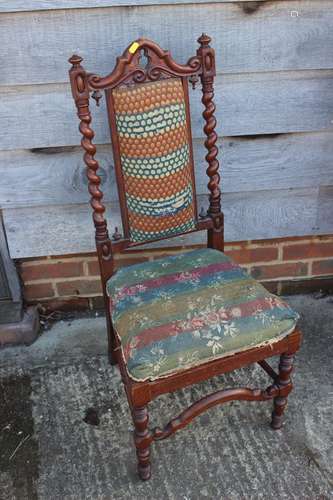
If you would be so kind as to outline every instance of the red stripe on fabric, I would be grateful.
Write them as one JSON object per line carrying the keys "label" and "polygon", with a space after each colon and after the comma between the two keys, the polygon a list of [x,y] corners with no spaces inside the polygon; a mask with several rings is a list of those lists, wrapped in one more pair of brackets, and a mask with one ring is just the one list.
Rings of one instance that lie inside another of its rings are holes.
{"label": "red stripe on fabric", "polygon": [[[227,321],[234,319],[250,316],[259,309],[264,310],[270,309],[282,302],[278,299],[271,297],[268,301],[262,298],[241,304],[232,306],[228,308],[222,308],[209,314],[205,318],[197,316],[189,320],[177,320],[170,323],[144,330],[134,337],[133,348],[138,349],[143,348],[148,345],[160,340],[180,334],[198,330],[209,323],[214,324],[218,322]],[[126,349],[127,354],[126,359],[127,361],[130,354],[130,349]]]}
{"label": "red stripe on fabric", "polygon": [[114,305],[121,299],[129,295],[131,296],[141,292],[147,291],[147,290],[177,282],[188,281],[192,279],[199,278],[209,273],[212,273],[220,271],[226,271],[232,269],[238,268],[239,266],[231,262],[221,262],[217,263],[214,263],[204,267],[200,267],[187,272],[180,272],[156,278],[149,279],[138,284],[122,288],[118,294],[114,298]]}

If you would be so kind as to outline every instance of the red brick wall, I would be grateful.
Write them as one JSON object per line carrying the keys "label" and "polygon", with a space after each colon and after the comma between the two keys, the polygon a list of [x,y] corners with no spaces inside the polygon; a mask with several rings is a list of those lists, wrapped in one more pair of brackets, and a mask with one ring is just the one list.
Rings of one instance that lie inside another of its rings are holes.
{"label": "red brick wall", "polygon": [[[333,288],[333,235],[327,236],[288,238],[269,240],[246,241],[226,244],[226,253],[246,269],[274,293],[284,294],[306,291],[311,291],[328,288]],[[19,271],[24,285],[24,294],[27,303],[43,303],[48,309],[77,308],[98,308],[102,306],[101,288],[99,276],[98,263],[94,254],[79,254],[81,255],[45,257],[21,260],[17,262]],[[157,259],[163,256],[177,253],[185,250],[180,248],[149,251],[138,251],[116,256],[117,265],[122,266],[144,261]]]}

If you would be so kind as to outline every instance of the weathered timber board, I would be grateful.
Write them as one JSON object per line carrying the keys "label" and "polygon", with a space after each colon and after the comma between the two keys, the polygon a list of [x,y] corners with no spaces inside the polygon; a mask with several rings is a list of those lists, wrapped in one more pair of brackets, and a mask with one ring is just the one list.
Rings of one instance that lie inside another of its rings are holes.
{"label": "weathered timber board", "polygon": [[[333,130],[333,71],[323,70],[322,71],[286,72],[227,75],[219,75],[216,81],[216,94],[218,130],[223,136],[267,134],[323,130]],[[3,89],[0,105],[0,120],[7,132],[0,136],[0,149],[17,149],[74,145],[79,144],[80,138],[77,119],[69,87],[65,84],[57,84]],[[105,110],[105,101],[98,109],[93,109],[93,126],[96,132],[96,143],[103,144],[108,143],[110,139]],[[203,136],[202,127],[200,93],[197,89],[191,96],[193,136],[198,139]]]}
{"label": "weathered timber board", "polygon": [[[249,239],[263,239],[276,237],[318,234],[333,231],[333,223],[317,219],[317,215],[321,208],[321,201],[318,188],[229,193],[223,197],[223,204],[226,220],[226,239],[230,241]],[[19,258],[37,256],[89,252],[94,250],[94,233],[92,224],[90,207],[86,204],[76,205],[13,209],[4,209],[4,219],[6,227],[9,247],[12,258]],[[205,234],[202,232],[182,237],[175,238],[149,245],[149,247],[176,246],[204,242]],[[120,226],[119,208],[114,204],[108,204],[107,208],[110,231],[112,233],[116,225]],[[205,204],[204,197],[199,196],[198,205]]]}
{"label": "weathered timber board", "polygon": [[[0,12],[11,12],[49,10],[84,8],[84,9],[91,8],[105,7],[128,6],[159,5],[166,5],[189,4],[193,3],[193,0],[3,0],[0,5]],[[201,4],[199,3],[205,4],[209,3],[213,4],[234,2],[236,0],[196,0],[196,3]],[[246,0],[237,0],[241,2],[250,3]],[[264,2],[268,0],[257,0],[260,2]]]}
{"label": "weathered timber board", "polygon": [[[197,47],[196,38],[204,31],[210,31],[216,51],[218,72],[229,73],[333,68],[333,4],[331,0],[291,0],[285,1],[250,2],[151,2],[155,5],[143,5],[138,2],[133,7],[88,8],[69,10],[36,11],[2,15],[0,41],[4,70],[0,75],[0,85],[9,85],[44,83],[57,83],[67,81],[68,64],[67,59],[74,52],[79,52],[85,59],[89,70],[105,74],[112,70],[115,60],[131,41],[141,36],[151,38],[170,50],[176,60],[185,61],[194,54]],[[30,9],[46,6],[52,7],[55,2],[33,2]],[[94,7],[93,2],[88,2],[87,6]],[[32,2],[25,2],[25,8]],[[20,2],[12,2],[13,6]]]}
{"label": "weathered timber board", "polygon": [[[259,191],[260,190],[314,187],[333,185],[333,132],[319,132],[317,133],[284,134],[271,136],[229,137],[219,141],[223,192]],[[61,148],[46,148],[33,152],[26,150],[0,152],[0,208],[12,208],[28,206],[84,203],[88,201],[87,184],[81,146]],[[100,145],[97,156],[100,162],[100,171],[105,202],[117,202],[117,191],[113,164],[112,149],[110,145]],[[206,151],[201,140],[195,140],[194,151],[197,194],[206,194],[208,181],[204,156]]]}

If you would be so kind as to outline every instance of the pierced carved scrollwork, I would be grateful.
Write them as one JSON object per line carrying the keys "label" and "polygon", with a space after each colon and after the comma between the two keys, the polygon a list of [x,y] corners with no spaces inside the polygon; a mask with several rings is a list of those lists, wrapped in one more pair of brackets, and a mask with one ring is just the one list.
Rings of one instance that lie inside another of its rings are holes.
{"label": "pierced carved scrollwork", "polygon": [[163,78],[163,68],[152,65],[152,58],[147,48],[141,48],[138,52],[137,59],[133,58],[132,64],[135,64],[139,67],[131,74],[128,76],[136,83],[142,83],[146,81],[156,81]]}
{"label": "pierced carved scrollwork", "polygon": [[[88,74],[88,85],[91,90],[111,88],[122,83],[142,83],[146,81],[155,81],[159,79],[174,76],[182,77],[187,76],[198,75],[201,70],[201,58],[197,56],[191,57],[188,62],[184,65],[179,64],[174,61],[169,52],[162,49],[155,43],[147,39],[138,39],[129,46],[124,52],[122,56],[117,58],[116,66],[108,76],[104,77],[94,74]],[[143,67],[141,59],[145,56],[147,63]]]}

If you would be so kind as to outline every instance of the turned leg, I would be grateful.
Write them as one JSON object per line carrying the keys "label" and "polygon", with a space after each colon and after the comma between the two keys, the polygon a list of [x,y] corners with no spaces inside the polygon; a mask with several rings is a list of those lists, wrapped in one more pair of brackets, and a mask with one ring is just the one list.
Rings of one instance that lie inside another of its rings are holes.
{"label": "turned leg", "polygon": [[273,407],[271,426],[274,430],[280,429],[282,426],[283,414],[285,409],[287,405],[287,399],[288,395],[292,389],[292,383],[290,377],[293,367],[293,360],[294,354],[289,354],[285,353],[280,356],[279,371],[278,377],[275,384],[279,387],[280,391],[280,395],[274,398],[274,409]]}
{"label": "turned leg", "polygon": [[135,443],[138,462],[138,474],[142,480],[148,480],[151,476],[150,453],[150,445],[152,441],[152,435],[148,428],[148,422],[149,420],[147,407],[145,405],[144,407],[134,408],[132,412],[133,416],[133,420],[135,429],[134,434],[134,439]]}

